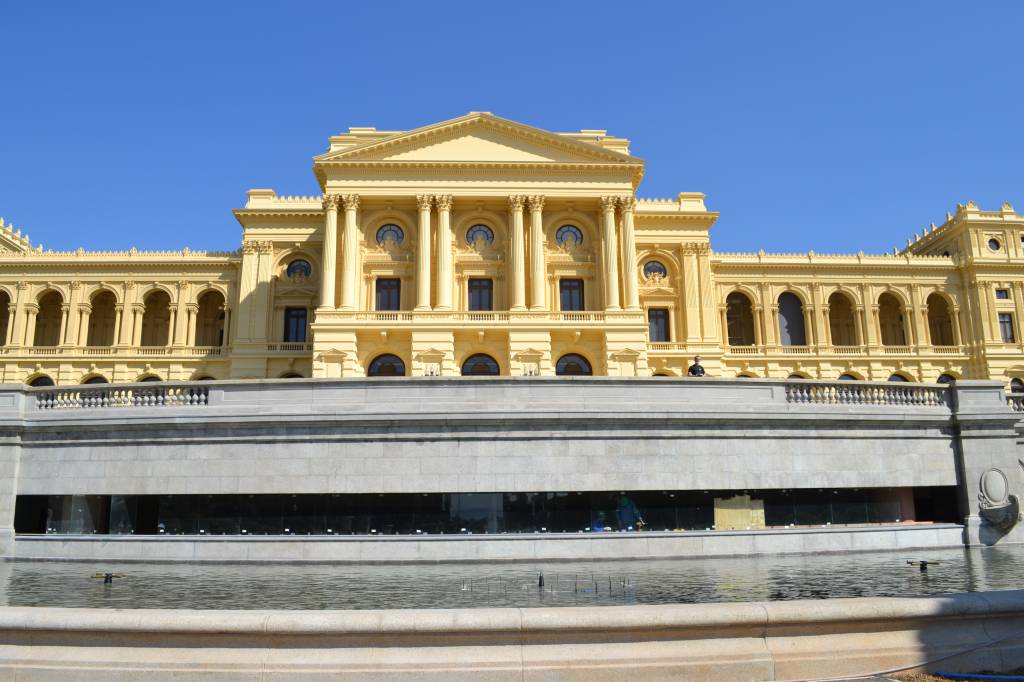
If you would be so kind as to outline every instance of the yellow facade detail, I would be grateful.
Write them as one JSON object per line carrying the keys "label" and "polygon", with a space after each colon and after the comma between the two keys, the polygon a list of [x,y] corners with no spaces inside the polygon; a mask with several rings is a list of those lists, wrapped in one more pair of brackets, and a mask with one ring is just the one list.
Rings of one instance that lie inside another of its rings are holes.
{"label": "yellow facade detail", "polygon": [[644,162],[630,154],[629,141],[598,130],[554,134],[479,111],[409,132],[356,128],[330,138],[328,151],[313,159],[321,196],[279,196],[271,189],[253,189],[235,215],[243,227],[242,245],[236,253],[47,251],[0,220],[0,368],[5,382],[59,383],[240,378],[457,375],[470,372],[517,376],[580,372],[614,376],[683,375],[696,354],[712,376],[933,381],[966,378],[1024,379],[1024,217],[1008,205],[985,212],[969,201],[889,255],[722,253],[712,250],[709,232],[718,216],[695,191],[669,199],[637,198]]}

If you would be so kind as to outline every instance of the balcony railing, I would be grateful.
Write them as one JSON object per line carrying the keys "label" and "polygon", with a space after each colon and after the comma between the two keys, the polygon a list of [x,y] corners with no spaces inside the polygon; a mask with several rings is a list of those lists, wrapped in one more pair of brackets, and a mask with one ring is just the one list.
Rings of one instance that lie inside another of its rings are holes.
{"label": "balcony railing", "polygon": [[266,348],[267,352],[278,353],[305,353],[312,352],[314,344],[306,342],[281,342],[279,343],[269,343]]}
{"label": "balcony railing", "polygon": [[334,311],[318,314],[318,323],[344,323],[348,321],[405,325],[430,325],[445,324],[478,326],[482,324],[486,325],[509,326],[520,324],[630,324],[646,325],[643,312],[619,311],[525,311]]}
{"label": "balcony railing", "polygon": [[143,346],[139,347],[119,346],[6,346],[0,348],[0,355],[37,357],[44,356],[60,356],[69,358],[80,357],[107,357],[111,356],[126,357],[178,356],[195,357],[221,356],[227,353],[228,348],[219,346],[174,347],[160,346]]}

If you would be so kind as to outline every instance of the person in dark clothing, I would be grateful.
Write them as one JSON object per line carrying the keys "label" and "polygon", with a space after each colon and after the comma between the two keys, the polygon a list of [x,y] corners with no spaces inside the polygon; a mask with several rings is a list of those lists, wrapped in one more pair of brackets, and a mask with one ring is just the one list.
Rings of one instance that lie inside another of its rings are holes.
{"label": "person in dark clothing", "polygon": [[693,377],[701,377],[705,376],[705,370],[701,364],[701,358],[699,355],[694,357],[693,364],[688,367],[687,375]]}

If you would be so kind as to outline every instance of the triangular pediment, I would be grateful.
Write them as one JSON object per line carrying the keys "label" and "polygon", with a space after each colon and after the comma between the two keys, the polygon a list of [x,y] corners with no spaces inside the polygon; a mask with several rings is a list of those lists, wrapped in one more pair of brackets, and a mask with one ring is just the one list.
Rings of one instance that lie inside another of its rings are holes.
{"label": "triangular pediment", "polygon": [[485,113],[473,113],[465,116],[353,147],[339,150],[317,157],[318,162],[471,163],[525,164],[540,163],[587,164],[620,164],[628,166],[642,163],[641,159]]}

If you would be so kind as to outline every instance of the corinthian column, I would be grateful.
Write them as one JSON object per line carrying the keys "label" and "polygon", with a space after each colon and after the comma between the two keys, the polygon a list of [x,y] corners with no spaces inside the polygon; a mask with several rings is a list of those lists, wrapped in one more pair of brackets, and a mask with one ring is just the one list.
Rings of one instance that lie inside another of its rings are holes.
{"label": "corinthian column", "polygon": [[453,259],[452,248],[452,239],[450,222],[452,203],[452,195],[435,195],[434,201],[438,211],[437,266],[437,281],[436,308],[442,310],[452,310]]}
{"label": "corinthian column", "polygon": [[325,213],[325,226],[323,244],[321,280],[320,285],[320,309],[333,309],[335,304],[335,285],[337,242],[337,214],[340,196],[333,194],[326,194],[323,199],[323,206]]}
{"label": "corinthian column", "polygon": [[526,306],[525,285],[525,259],[524,236],[524,222],[523,209],[525,201],[525,196],[514,195],[509,197],[511,220],[511,252],[510,256],[512,287],[511,305],[510,310],[524,310]]}
{"label": "corinthian column", "polygon": [[545,244],[543,230],[543,216],[544,196],[533,196],[528,199],[531,214],[530,235],[530,272],[531,286],[530,309],[546,309],[545,293],[547,285],[545,273]]}
{"label": "corinthian column", "polygon": [[623,247],[623,256],[622,269],[623,273],[625,305],[628,310],[640,310],[637,281],[638,281],[636,246],[634,224],[634,212],[635,200],[633,196],[620,197],[619,203],[622,211]]}
{"label": "corinthian column", "polygon": [[417,293],[415,310],[430,310],[431,256],[431,232],[430,228],[432,195],[416,195],[419,214],[419,222],[417,252]]}
{"label": "corinthian column", "polygon": [[341,308],[347,310],[354,310],[358,283],[359,265],[359,243],[357,217],[357,213],[359,206],[359,194],[348,194],[343,199],[345,214],[345,223],[343,236],[342,267],[342,289]]}
{"label": "corinthian column", "polygon": [[617,258],[618,246],[616,234],[615,215],[616,198],[611,196],[601,197],[603,232],[604,263],[605,303],[606,310],[619,310],[618,271],[618,263]]}

